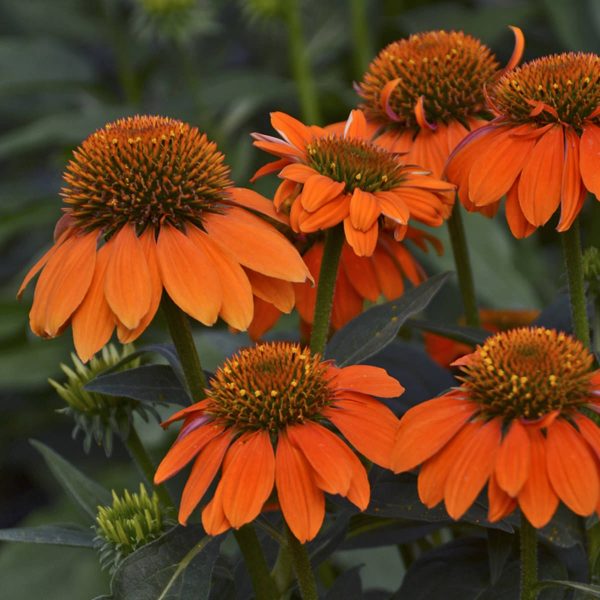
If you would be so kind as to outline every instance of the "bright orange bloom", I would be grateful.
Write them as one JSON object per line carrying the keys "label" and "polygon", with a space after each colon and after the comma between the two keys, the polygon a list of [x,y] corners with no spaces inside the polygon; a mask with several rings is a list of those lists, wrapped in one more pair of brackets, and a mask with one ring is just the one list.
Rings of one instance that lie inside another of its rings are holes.
{"label": "bright orange bloom", "polygon": [[575,513],[586,516],[600,509],[600,427],[585,414],[589,410],[600,412],[600,370],[592,371],[593,356],[579,341],[563,333],[538,327],[515,329],[492,336],[474,352],[456,361],[463,371],[460,386],[441,396],[411,408],[401,420],[391,460],[394,472],[406,471],[421,465],[418,480],[419,497],[426,506],[433,507],[443,500],[450,517],[460,519],[488,482],[489,521],[501,520],[518,506],[535,527],[542,527],[550,521],[560,500]]}
{"label": "bright orange bloom", "polygon": [[269,201],[250,190],[232,187],[229,170],[215,144],[197,129],[179,121],[161,117],[138,116],[117,121],[92,134],[76,151],[64,174],[66,184],[61,193],[67,206],[55,232],[55,244],[27,274],[18,295],[40,270],[29,319],[32,330],[41,337],[55,337],[71,323],[76,351],[84,362],[108,342],[116,326],[120,342],[131,342],[145,330],[157,311],[164,288],[175,303],[190,316],[209,326],[220,317],[237,329],[246,329],[253,318],[253,290],[267,281],[276,290],[307,279],[308,271],[298,253],[279,231],[245,209],[250,209],[279,220]]}
{"label": "bright orange bloom", "polygon": [[561,211],[557,231],[567,231],[581,210],[587,190],[600,198],[600,57],[594,54],[564,53],[534,60],[503,76],[489,91],[489,103],[497,117],[490,124],[474,133],[458,146],[450,159],[447,169],[447,177],[459,185],[459,197],[468,210],[495,210],[502,196],[506,195],[506,217],[512,233],[517,238],[526,237],[549,220],[560,206]]}
{"label": "bright orange bloom", "polygon": [[[458,143],[471,131],[485,124],[489,116],[485,103],[484,88],[499,75],[499,65],[488,48],[478,40],[461,32],[431,31],[412,35],[405,39],[395,41],[383,49],[370,65],[357,89],[364,102],[362,106],[371,129],[379,134],[375,141],[394,152],[406,153],[403,158],[407,163],[420,165],[432,171],[434,176],[441,177],[447,158]],[[505,69],[510,69],[519,62],[524,45],[520,29],[512,28],[517,39],[514,53]]]}
{"label": "bright orange bloom", "polygon": [[[362,312],[366,301],[375,302],[382,296],[387,300],[395,300],[403,294],[406,279],[414,286],[418,285],[426,279],[425,271],[404,243],[395,241],[391,233],[381,230],[374,253],[368,257],[358,257],[348,244],[344,242],[334,291],[331,324],[332,331],[339,329]],[[293,284],[295,296],[295,305],[302,320],[304,328],[308,330],[312,326],[314,314],[320,269],[324,250],[324,241],[319,238],[301,253],[315,281],[315,286],[308,282]],[[255,317],[248,330],[253,339],[258,339],[275,324],[282,312],[273,304],[258,300],[255,304]],[[411,240],[423,250],[428,251],[427,241],[431,244],[440,255],[444,250],[438,239],[420,230],[409,227],[404,239]],[[293,298],[290,305],[294,305]]]}
{"label": "bright orange bloom", "polygon": [[[479,309],[479,316],[482,328],[492,333],[530,324],[539,316],[539,310],[515,310]],[[471,346],[433,333],[425,332],[423,336],[426,349],[431,358],[441,366],[447,368],[458,358],[472,351],[474,344]]]}
{"label": "bright orange bloom", "polygon": [[289,214],[292,229],[299,233],[309,233],[330,228],[343,222],[346,240],[358,256],[371,256],[376,248],[380,224],[386,218],[397,226],[398,238],[402,237],[410,220],[417,220],[428,225],[439,226],[447,216],[455,194],[444,194],[454,189],[452,185],[429,176],[419,167],[407,164],[397,155],[373,143],[363,113],[358,109],[350,113],[342,134],[334,133],[315,126],[308,127],[284,113],[271,113],[271,123],[283,139],[254,133],[254,145],[281,158],[264,166],[255,174],[255,178],[277,170],[282,181],[274,197],[275,208]]}
{"label": "bright orange bloom", "polygon": [[370,460],[387,468],[399,419],[385,406],[371,396],[394,397],[404,392],[402,386],[381,368],[362,365],[339,368],[295,344],[274,343],[243,350],[225,362],[214,375],[206,399],[173,415],[164,425],[180,419],[184,422],[178,438],[159,466],[154,480],[159,483],[171,477],[195,458],[193,466],[181,498],[179,521],[184,525],[221,469],[222,474],[213,496],[202,510],[202,522],[207,533],[216,535],[232,527],[237,529],[257,517],[273,493],[292,532],[302,543],[313,539],[321,527],[325,513],[324,492],[345,496],[362,511],[369,504],[370,490],[365,469],[350,447],[332,429],[332,425],[360,452]]}

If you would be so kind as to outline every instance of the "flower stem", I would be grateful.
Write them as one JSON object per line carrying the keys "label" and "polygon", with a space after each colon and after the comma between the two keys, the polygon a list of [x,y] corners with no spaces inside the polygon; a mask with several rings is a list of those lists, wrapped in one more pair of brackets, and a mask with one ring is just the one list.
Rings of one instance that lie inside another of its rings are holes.
{"label": "flower stem", "polygon": [[123,437],[123,441],[127,448],[131,456],[137,464],[147,481],[155,490],[162,504],[167,508],[172,508],[174,505],[173,501],[164,484],[158,485],[154,485],[154,475],[156,468],[145,448],[133,424],[129,424],[128,433],[127,437]]}
{"label": "flower stem", "polygon": [[255,530],[252,524],[248,524],[234,531],[234,535],[241,551],[251,579],[256,598],[263,600],[276,600],[279,596],[274,580],[271,576]]}
{"label": "flower stem", "polygon": [[579,219],[576,219],[568,230],[561,234],[563,253],[567,273],[572,319],[575,336],[588,348],[590,348],[590,338],[588,317],[583,274],[583,266],[580,235]]}
{"label": "flower stem", "polygon": [[536,600],[538,592],[537,567],[537,530],[530,524],[525,515],[521,514],[520,540],[521,562],[521,573],[520,600]]}
{"label": "flower stem", "polygon": [[206,381],[199,357],[193,338],[190,323],[184,312],[165,294],[163,298],[162,307],[166,317],[170,334],[178,354],[191,396],[194,402],[200,401],[205,395]]}
{"label": "flower stem", "polygon": [[344,232],[341,224],[327,231],[325,241],[319,276],[313,323],[310,344],[311,352],[323,353],[329,331],[336,279],[344,237]]}
{"label": "flower stem", "polygon": [[460,204],[458,198],[454,205],[452,213],[447,222],[457,275],[464,308],[466,325],[472,327],[479,327],[480,325],[472,271],[464,227],[461,214]]}
{"label": "flower stem", "polygon": [[305,546],[301,544],[288,527],[286,526],[288,545],[294,570],[301,596],[303,600],[318,600],[316,584],[309,556]]}
{"label": "flower stem", "polygon": [[302,28],[300,5],[299,0],[287,0],[283,3],[287,23],[291,66],[298,90],[302,115],[304,121],[310,124],[320,124],[321,120],[319,107],[317,101],[316,88],[311,70],[307,49],[307,45],[304,39]]}
{"label": "flower stem", "polygon": [[363,76],[368,67],[373,54],[370,42],[368,25],[367,10],[367,0],[351,0],[350,5],[352,33],[352,43],[355,67],[355,75],[359,81]]}

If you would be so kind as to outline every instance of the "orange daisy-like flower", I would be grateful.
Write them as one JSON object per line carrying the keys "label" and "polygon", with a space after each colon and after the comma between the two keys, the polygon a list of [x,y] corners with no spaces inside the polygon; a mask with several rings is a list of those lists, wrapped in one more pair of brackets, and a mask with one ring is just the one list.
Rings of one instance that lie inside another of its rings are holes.
{"label": "orange daisy-like flower", "polygon": [[256,518],[269,498],[276,500],[290,529],[302,543],[314,538],[321,527],[325,514],[324,492],[345,496],[362,511],[369,504],[370,490],[365,469],[353,451],[330,427],[336,427],[349,443],[370,460],[384,467],[388,466],[398,420],[386,406],[371,396],[394,397],[404,392],[402,386],[382,369],[364,365],[338,368],[297,345],[285,343],[274,343],[243,350],[225,362],[214,375],[206,399],[173,415],[164,425],[180,419],[184,421],[179,437],[161,463],[154,479],[158,483],[168,479],[195,458],[181,501],[178,520],[184,525],[221,469],[221,477],[211,500],[202,509],[202,522],[207,533],[216,535],[232,527],[237,529]]}
{"label": "orange daisy-like flower", "polygon": [[297,251],[276,229],[249,212],[246,208],[277,218],[271,203],[252,191],[232,187],[224,157],[204,133],[180,121],[162,117],[138,116],[117,121],[92,134],[74,153],[64,175],[66,184],[61,193],[67,206],[55,232],[55,244],[27,274],[18,295],[40,270],[29,319],[32,330],[41,337],[56,337],[70,322],[77,352],[85,362],[109,340],[116,326],[120,342],[131,342],[144,331],[158,310],[163,288],[181,309],[204,324],[211,325],[220,317],[237,329],[246,329],[253,318],[253,289],[268,284],[273,291],[291,289],[291,282],[304,281],[309,273]]}
{"label": "orange daisy-like flower", "polygon": [[[406,279],[414,286],[418,285],[426,279],[425,271],[403,242],[396,242],[391,232],[381,231],[373,254],[368,257],[358,257],[345,241],[343,245],[334,291],[331,324],[332,331],[339,329],[362,312],[366,301],[375,302],[382,296],[387,300],[395,300],[403,294]],[[305,328],[311,328],[313,321],[318,286],[306,282],[293,284],[296,299],[291,299],[291,304],[296,306]],[[275,324],[282,313],[274,304],[258,300],[255,304],[255,317],[248,330],[253,339],[258,339]],[[321,239],[316,239],[302,254],[316,284],[318,283],[325,242]],[[424,251],[428,251],[427,241],[431,244],[440,255],[444,250],[438,239],[420,230],[409,227],[404,239],[412,241]]]}
{"label": "orange daisy-like flower", "polygon": [[[469,132],[485,124],[489,113],[485,103],[484,87],[498,75],[499,65],[488,48],[478,40],[461,32],[431,31],[412,35],[406,39],[393,42],[383,49],[370,65],[357,89],[364,102],[362,106],[371,129],[380,133],[377,142],[392,151],[405,153],[404,161],[431,169],[434,176],[440,177],[447,159],[454,148]],[[520,29],[513,28],[517,41],[515,50],[506,69],[512,68],[520,59],[524,44]]]}
{"label": "orange daisy-like flower", "polygon": [[502,196],[506,194],[506,217],[513,235],[518,238],[525,237],[547,222],[560,206],[561,210],[557,231],[567,231],[581,210],[587,189],[600,199],[600,57],[594,54],[565,53],[537,59],[503,76],[489,91],[490,104],[497,116],[490,124],[474,133],[458,146],[450,159],[447,169],[448,178],[459,185],[459,197],[469,210],[487,210],[496,208]]}
{"label": "orange daisy-like flower", "polygon": [[412,407],[402,418],[392,456],[392,469],[397,472],[406,471],[422,465],[418,476],[418,490],[421,501],[430,508],[444,500],[449,516],[458,520],[473,503],[484,486],[488,482],[489,520],[496,521],[510,514],[517,505],[535,527],[542,527],[551,519],[560,501],[578,515],[587,515],[600,510],[600,427],[584,413],[589,409],[600,412],[600,370],[592,371],[593,356],[579,341],[565,334],[543,328],[522,328],[496,334],[470,354],[455,362],[462,368],[461,385],[440,397]]}
{"label": "orange daisy-like flower", "polygon": [[410,219],[414,219],[431,226],[439,226],[448,215],[448,208],[453,202],[453,194],[444,194],[454,189],[452,185],[429,176],[417,166],[405,164],[399,156],[373,143],[362,110],[353,110],[350,115],[341,134],[317,127],[308,127],[284,113],[271,113],[271,123],[284,139],[254,133],[255,146],[282,158],[264,166],[255,174],[255,178],[277,170],[282,181],[274,197],[275,209],[289,213],[291,226],[295,232],[308,233],[328,229],[343,222],[346,239],[358,256],[371,256],[376,248],[381,219],[385,217],[398,226],[398,237],[402,236]]}

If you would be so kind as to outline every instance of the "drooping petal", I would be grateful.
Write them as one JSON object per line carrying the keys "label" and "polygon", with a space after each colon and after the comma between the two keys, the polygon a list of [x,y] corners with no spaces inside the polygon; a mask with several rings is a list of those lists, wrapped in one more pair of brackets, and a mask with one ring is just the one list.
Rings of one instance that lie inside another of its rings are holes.
{"label": "drooping petal", "polygon": [[342,251],[341,264],[341,270],[344,270],[350,282],[362,298],[375,302],[380,294],[378,282],[374,266],[371,260],[367,257],[361,257],[357,256],[348,244],[344,244]]}
{"label": "drooping petal", "polygon": [[600,126],[589,122],[584,125],[583,132],[580,143],[580,167],[581,175],[585,187],[600,200],[600,171],[599,167],[600,161]]}
{"label": "drooping petal", "polygon": [[334,329],[339,329],[362,312],[364,302],[362,298],[351,284],[344,270],[339,268],[337,275],[334,292],[333,304],[331,316],[331,324]]}
{"label": "drooping petal", "polygon": [[352,226],[360,231],[366,232],[373,226],[380,214],[379,202],[375,195],[369,192],[365,192],[357,188],[353,191],[350,203],[349,216]]}
{"label": "drooping petal", "polygon": [[268,174],[278,171],[282,170],[285,166],[289,164],[289,159],[285,158],[281,158],[274,161],[267,163],[258,169],[250,179],[250,182],[254,182],[258,179]]}
{"label": "drooping petal", "polygon": [[600,484],[595,460],[591,453],[588,445],[574,427],[562,419],[556,419],[547,430],[546,443],[546,459],[548,475],[552,486],[561,500],[575,513],[584,516],[591,514],[596,508],[600,492]]}
{"label": "drooping petal", "polygon": [[448,513],[453,519],[459,519],[473,503],[492,473],[501,437],[501,419],[492,419],[472,433],[469,440],[463,444],[461,451],[457,455],[447,478],[444,488],[445,505]]}
{"label": "drooping petal", "polygon": [[187,522],[188,518],[201,500],[217,473],[221,465],[226,452],[231,442],[231,433],[226,431],[219,435],[211,439],[200,451],[197,456],[182,493],[178,517],[179,522],[184,526]]}
{"label": "drooping petal", "polygon": [[448,143],[445,128],[441,128],[441,132],[437,130],[433,131],[428,128],[421,128],[417,134],[411,147],[405,159],[407,163],[419,165],[432,172],[435,177],[440,177],[444,166],[448,157]]}
{"label": "drooping petal", "polygon": [[505,206],[507,222],[512,233],[515,238],[520,239],[526,238],[536,230],[536,226],[531,224],[525,217],[520,205],[518,195],[518,191],[519,177],[506,194],[506,206]]}
{"label": "drooping petal", "polygon": [[329,202],[318,209],[311,213],[305,211],[299,215],[299,231],[308,233],[316,231],[320,229],[327,229],[341,222],[349,214],[350,196],[346,195],[341,195]]}
{"label": "drooping petal", "polygon": [[248,328],[248,334],[253,341],[257,341],[268,331],[273,327],[281,316],[281,311],[276,308],[273,304],[264,301],[258,297],[254,297],[254,317],[252,322]]}
{"label": "drooping petal", "polygon": [[238,528],[257,517],[273,489],[275,474],[275,458],[269,434],[265,430],[243,434],[229,447],[223,466],[223,471],[221,483],[223,508],[226,517],[233,528]]}
{"label": "drooping petal", "polygon": [[509,495],[498,485],[496,478],[493,473],[488,482],[488,520],[493,523],[501,520],[513,512],[517,504],[516,500]]}
{"label": "drooping petal", "polygon": [[582,436],[587,442],[594,452],[600,461],[600,427],[593,421],[584,415],[580,414],[574,419]]}
{"label": "drooping petal", "polygon": [[529,437],[524,427],[518,420],[514,420],[511,424],[509,429],[501,444],[497,455],[495,469],[495,474],[498,485],[507,493],[512,497],[515,497],[523,486],[529,474],[530,464],[531,460],[530,455],[530,444]]}
{"label": "drooping petal", "polygon": [[391,461],[391,468],[396,473],[410,470],[429,458],[437,452],[452,439],[478,409],[477,405],[462,398],[447,395],[417,405],[408,410],[402,418],[397,433]]}
{"label": "drooping petal", "polygon": [[270,218],[286,225],[289,225],[289,219],[283,213],[277,212],[273,202],[255,191],[246,188],[234,187],[227,190],[236,204],[260,213]]}
{"label": "drooping petal", "polygon": [[273,305],[280,311],[288,314],[294,307],[295,297],[293,287],[290,282],[264,275],[248,269],[246,273],[251,285],[253,293],[259,298]]}
{"label": "drooping petal", "polygon": [[388,252],[378,245],[375,250],[373,255],[372,260],[377,276],[378,282],[378,286],[387,300],[391,300],[399,298],[404,291],[404,282],[402,272],[398,267],[394,259]]}
{"label": "drooping petal", "polygon": [[298,540],[303,543],[314,538],[320,529],[324,518],[324,494],[315,483],[312,469],[303,454],[289,440],[285,431],[279,434],[276,453],[275,480],[279,503],[286,522]]}
{"label": "drooping petal", "polygon": [[546,223],[559,206],[561,195],[561,189],[564,159],[564,135],[562,126],[555,126],[548,130],[538,141],[530,152],[521,172],[518,189],[519,202],[525,218],[533,225],[541,226]]}
{"label": "drooping petal", "polygon": [[380,397],[391,398],[399,396],[404,392],[404,387],[394,378],[389,375],[384,368],[367,365],[354,365],[337,369],[333,383],[336,389],[353,391],[375,396]]}
{"label": "drooping petal", "polygon": [[111,309],[123,325],[129,329],[135,329],[139,324],[141,320],[149,311],[152,298],[152,290],[149,270],[143,249],[132,225],[126,224],[106,244],[109,254],[108,262],[104,284],[106,299]]}
{"label": "drooping petal", "polygon": [[213,498],[203,509],[201,518],[203,526],[207,534],[215,536],[233,527],[225,515],[223,505],[223,482],[221,480],[216,489]]}
{"label": "drooping petal", "polygon": [[86,296],[72,317],[72,325],[74,345],[78,355],[83,362],[87,361],[108,342],[115,327],[115,318],[106,300],[104,293],[104,279],[108,261],[108,253],[105,245],[97,253],[94,274]]}
{"label": "drooping petal", "polygon": [[347,242],[358,256],[371,256],[375,249],[377,242],[379,229],[377,221],[373,224],[371,228],[365,231],[358,230],[353,226],[349,217],[344,219],[344,231]]}
{"label": "drooping petal", "polygon": [[378,201],[381,213],[396,222],[404,225],[408,223],[410,216],[410,211],[408,207],[398,194],[391,191],[382,191],[374,193],[374,195]]}
{"label": "drooping petal", "polygon": [[283,179],[287,179],[297,183],[304,183],[311,177],[319,173],[307,165],[299,163],[292,163],[283,168],[279,176]]}
{"label": "drooping petal", "polygon": [[536,528],[540,528],[547,524],[556,510],[558,503],[558,497],[550,484],[548,477],[546,454],[546,440],[538,429],[527,428],[530,439],[531,462],[528,479],[520,491],[518,497],[519,506],[531,524]]}
{"label": "drooping petal", "polygon": [[165,225],[161,227],[157,245],[157,255],[161,276],[164,286],[172,300],[185,312],[194,318],[207,325],[211,325],[217,320],[222,304],[222,289],[215,265],[206,253],[201,251],[189,238],[174,227],[169,225]]}
{"label": "drooping petal", "polygon": [[319,174],[315,174],[307,179],[304,184],[300,198],[303,208],[309,212],[314,212],[339,196],[343,193],[345,186],[343,182],[334,181],[328,177]]}
{"label": "drooping petal", "polygon": [[583,205],[585,199],[586,191],[583,184],[580,172],[580,161],[579,152],[580,140],[576,133],[570,128],[565,128],[565,157],[562,176],[561,199],[561,213],[557,231],[562,232],[568,230],[579,213]]}

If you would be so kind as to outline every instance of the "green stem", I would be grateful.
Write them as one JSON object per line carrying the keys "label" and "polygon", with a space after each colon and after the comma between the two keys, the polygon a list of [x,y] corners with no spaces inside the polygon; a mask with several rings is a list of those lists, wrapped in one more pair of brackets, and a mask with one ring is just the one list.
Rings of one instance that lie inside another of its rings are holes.
{"label": "green stem", "polygon": [[600,356],[600,298],[595,301],[593,316],[593,339],[594,341],[593,346],[593,350],[596,354]]}
{"label": "green stem", "polygon": [[523,514],[521,516],[520,539],[521,563],[521,573],[520,600],[536,600],[538,591],[537,568],[537,531],[529,522]]}
{"label": "green stem", "polygon": [[323,353],[325,347],[330,326],[330,321],[337,273],[344,239],[344,232],[341,224],[327,231],[325,241],[322,261],[319,276],[314,316],[311,335],[310,348],[312,352]]}
{"label": "green stem", "polygon": [[194,402],[200,401],[205,395],[206,379],[203,371],[193,338],[189,320],[183,311],[165,294],[163,298],[162,307],[167,320],[170,334],[178,354],[191,396]]}
{"label": "green stem", "polygon": [[302,600],[318,600],[316,584],[309,556],[305,546],[301,544],[288,527],[286,525],[288,544],[292,562]]}
{"label": "green stem", "polygon": [[357,80],[361,80],[370,63],[373,53],[370,41],[367,13],[367,0],[351,0],[350,4],[351,18],[353,56],[355,65],[355,75]]}
{"label": "green stem", "polygon": [[579,223],[579,219],[576,219],[568,230],[561,234],[563,253],[567,273],[572,319],[575,336],[588,348],[590,348],[590,338],[584,282]]}
{"label": "green stem", "polygon": [[298,88],[301,109],[303,120],[309,124],[321,124],[320,112],[317,100],[316,88],[311,69],[307,49],[307,45],[304,39],[302,28],[300,5],[299,0],[286,0],[284,3],[288,32],[291,68]]}
{"label": "green stem", "polygon": [[276,561],[272,571],[272,576],[281,595],[283,595],[291,586],[294,580],[293,568],[291,554],[286,542],[280,545]]}
{"label": "green stem", "polygon": [[127,438],[123,437],[123,441],[127,448],[131,456],[137,464],[147,481],[155,490],[161,502],[166,508],[170,508],[174,506],[173,501],[164,484],[158,485],[154,485],[154,475],[156,471],[156,467],[147,452],[137,432],[132,424],[130,423]]}
{"label": "green stem", "polygon": [[269,572],[268,566],[264,557],[257,534],[252,524],[248,524],[233,532],[244,559],[245,563],[251,578],[253,587],[257,600],[276,600],[279,596],[275,583]]}
{"label": "green stem", "polygon": [[466,325],[472,327],[479,327],[480,325],[472,271],[464,227],[461,213],[460,204],[457,198],[451,215],[447,222],[457,275],[464,308]]}

